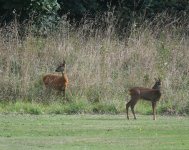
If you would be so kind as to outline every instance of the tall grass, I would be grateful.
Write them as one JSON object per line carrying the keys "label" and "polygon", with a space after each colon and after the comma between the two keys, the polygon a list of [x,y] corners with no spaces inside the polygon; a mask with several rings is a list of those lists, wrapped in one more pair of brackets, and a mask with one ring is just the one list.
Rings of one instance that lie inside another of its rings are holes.
{"label": "tall grass", "polygon": [[[2,70],[0,84],[0,100],[3,102],[15,102],[18,100],[39,103],[51,104],[55,102],[59,102],[64,103],[64,99],[55,92],[49,93],[46,91],[42,83],[42,76],[49,73],[53,73],[56,67],[64,58],[67,63],[67,73],[70,83],[66,94],[67,98],[71,103],[84,101],[88,105],[94,105],[99,106],[95,103],[112,105],[119,112],[123,112],[125,105],[125,98],[128,102],[129,98],[127,91],[131,86],[139,86],[152,87],[154,81],[154,77],[158,77],[162,78],[163,84],[162,90],[163,94],[159,106],[159,111],[163,111],[171,113],[188,113],[189,102],[188,98],[189,80],[188,76],[189,66],[188,60],[189,56],[188,45],[189,47],[188,28],[185,22],[174,20],[162,26],[161,20],[162,16],[157,17],[158,21],[138,23],[134,23],[130,30],[130,35],[126,35],[120,39],[116,33],[114,26],[115,18],[111,15],[104,17],[106,24],[105,28],[95,27],[98,22],[96,21],[85,20],[83,24],[76,28],[65,21],[61,23],[56,31],[52,31],[46,38],[37,37],[30,33],[27,34],[24,39],[19,37],[18,32],[18,25],[13,23],[12,25],[0,29],[0,70]],[[137,110],[142,110],[139,105]]]}

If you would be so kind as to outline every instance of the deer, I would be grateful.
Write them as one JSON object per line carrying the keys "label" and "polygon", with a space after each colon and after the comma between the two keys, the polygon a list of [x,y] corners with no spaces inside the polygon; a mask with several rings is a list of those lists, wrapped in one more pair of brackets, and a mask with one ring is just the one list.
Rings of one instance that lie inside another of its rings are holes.
{"label": "deer", "polygon": [[152,104],[153,116],[153,120],[156,120],[156,106],[158,101],[160,100],[161,94],[160,87],[161,89],[161,81],[158,77],[158,79],[155,78],[155,83],[153,87],[152,88],[138,87],[134,87],[130,89],[129,89],[131,100],[126,104],[126,108],[127,118],[129,120],[128,110],[130,106],[131,108],[131,110],[135,120],[136,120],[136,118],[134,108],[139,99],[150,101]]}
{"label": "deer", "polygon": [[55,71],[56,72],[60,72],[63,74],[61,75],[49,74],[44,76],[43,78],[43,82],[44,84],[47,89],[52,89],[56,90],[60,92],[63,92],[63,96],[65,97],[65,90],[66,90],[68,86],[68,81],[69,83],[67,75],[65,71],[66,67],[66,64],[64,60],[63,63],[58,66]]}

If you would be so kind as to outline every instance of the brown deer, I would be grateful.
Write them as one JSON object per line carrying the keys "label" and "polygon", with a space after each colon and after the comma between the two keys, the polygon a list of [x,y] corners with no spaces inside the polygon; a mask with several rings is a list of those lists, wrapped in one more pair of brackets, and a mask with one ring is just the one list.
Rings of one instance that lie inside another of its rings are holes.
{"label": "brown deer", "polygon": [[135,112],[134,113],[134,108],[139,99],[147,100],[148,101],[152,102],[153,118],[153,120],[156,120],[156,115],[155,117],[156,111],[156,104],[159,100],[161,96],[161,92],[160,90],[161,84],[161,80],[159,79],[155,79],[155,85],[151,88],[153,89],[141,87],[134,87],[129,90],[131,98],[131,100],[126,104],[126,108],[127,118],[129,121],[128,109],[130,106],[134,117],[134,119],[136,119]]}
{"label": "brown deer", "polygon": [[43,79],[44,84],[46,88],[51,89],[57,90],[61,92],[61,91],[63,92],[63,96],[65,96],[65,91],[68,85],[68,78],[65,72],[66,64],[64,60],[63,63],[58,66],[55,71],[57,72],[61,72],[62,73],[61,77],[60,75],[49,74],[44,76]]}

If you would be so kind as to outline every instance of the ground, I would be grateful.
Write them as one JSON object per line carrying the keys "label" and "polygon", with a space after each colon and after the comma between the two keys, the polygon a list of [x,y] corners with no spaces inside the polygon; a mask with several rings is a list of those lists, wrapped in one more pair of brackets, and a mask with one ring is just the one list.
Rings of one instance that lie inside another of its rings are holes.
{"label": "ground", "polygon": [[41,150],[43,149],[48,150],[60,150],[65,149],[72,150],[97,150],[112,150],[116,149],[123,150],[148,150],[146,149],[155,150],[189,150],[189,117],[171,116],[158,116],[156,121],[152,120],[152,115],[137,115],[137,120],[127,120],[125,115],[49,115],[5,114],[0,114],[0,149],[5,150],[19,150],[24,149]]}

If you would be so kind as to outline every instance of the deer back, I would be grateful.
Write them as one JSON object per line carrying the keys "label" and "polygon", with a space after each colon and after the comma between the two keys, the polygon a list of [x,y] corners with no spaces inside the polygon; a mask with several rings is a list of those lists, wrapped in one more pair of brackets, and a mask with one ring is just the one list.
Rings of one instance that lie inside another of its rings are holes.
{"label": "deer back", "polygon": [[154,100],[159,99],[161,97],[161,93],[159,89],[154,89],[139,87],[135,87],[129,90],[130,92],[131,97],[141,98],[142,99],[151,101]]}

